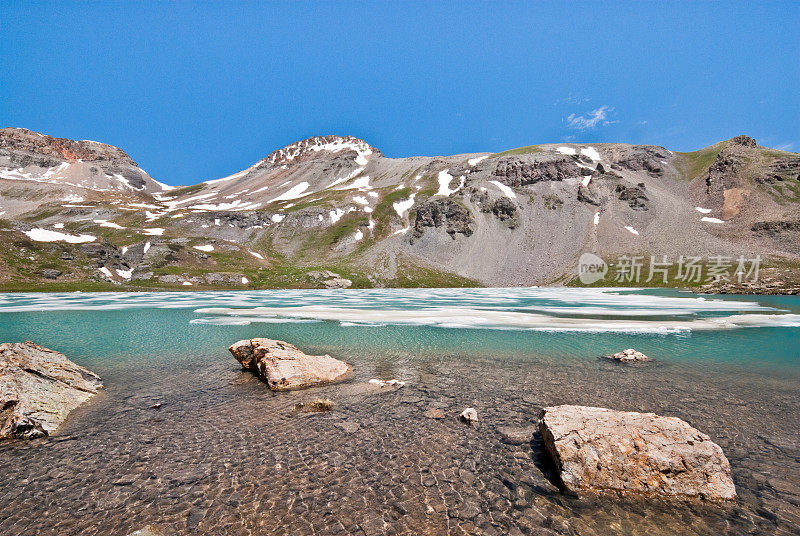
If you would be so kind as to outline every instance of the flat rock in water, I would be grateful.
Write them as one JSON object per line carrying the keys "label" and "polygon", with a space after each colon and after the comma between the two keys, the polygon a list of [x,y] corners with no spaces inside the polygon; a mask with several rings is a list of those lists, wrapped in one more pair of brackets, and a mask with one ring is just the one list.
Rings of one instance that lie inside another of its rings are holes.
{"label": "flat rock in water", "polygon": [[497,430],[503,442],[514,445],[519,445],[528,444],[532,441],[533,435],[536,431],[537,427],[533,425],[528,426],[501,426],[497,428]]}
{"label": "flat rock in water", "polygon": [[96,394],[102,386],[100,378],[92,372],[73,363],[62,354],[48,349],[31,342],[0,344],[0,438],[14,437],[31,439],[48,435],[57,429],[71,411]]}
{"label": "flat rock in water", "polygon": [[257,374],[272,390],[287,390],[308,387],[338,381],[347,376],[352,369],[349,365],[328,355],[316,356],[307,355],[289,343],[265,338],[238,341],[229,347],[229,351],[245,368]]}
{"label": "flat rock in water", "polygon": [[706,435],[676,417],[663,417],[650,413],[624,412],[594,407],[564,405],[542,409],[540,429],[547,452],[552,458],[565,488],[573,492],[594,491],[615,491],[659,495],[689,496],[710,499],[733,499],[737,495],[731,477],[730,465],[721,448]]}
{"label": "flat rock in water", "polygon": [[627,363],[646,362],[651,360],[648,356],[631,348],[614,354],[604,355],[604,358],[623,363]]}

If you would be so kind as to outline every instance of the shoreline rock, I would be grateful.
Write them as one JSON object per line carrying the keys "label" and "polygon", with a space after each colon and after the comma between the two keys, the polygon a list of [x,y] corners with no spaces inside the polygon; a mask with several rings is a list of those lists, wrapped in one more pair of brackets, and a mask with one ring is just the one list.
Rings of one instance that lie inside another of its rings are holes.
{"label": "shoreline rock", "polygon": [[336,382],[345,378],[352,370],[351,365],[327,355],[321,356],[307,355],[287,342],[263,338],[238,341],[229,347],[231,354],[241,363],[242,367],[256,374],[265,382],[271,390],[287,390],[298,389]]}
{"label": "shoreline rock", "polygon": [[0,438],[18,438],[31,439],[47,436],[56,430],[67,417],[71,411],[96,394],[102,386],[100,378],[92,372],[75,364],[60,353],[28,341],[23,343],[0,343]]}
{"label": "shoreline rock", "polygon": [[694,497],[717,500],[730,500],[736,497],[729,463],[721,448],[706,435],[679,418],[658,416],[652,413],[622,412],[604,408],[564,405],[543,408],[539,428],[547,452],[553,461],[564,487],[573,493],[588,492],[609,492],[636,493],[646,495]]}

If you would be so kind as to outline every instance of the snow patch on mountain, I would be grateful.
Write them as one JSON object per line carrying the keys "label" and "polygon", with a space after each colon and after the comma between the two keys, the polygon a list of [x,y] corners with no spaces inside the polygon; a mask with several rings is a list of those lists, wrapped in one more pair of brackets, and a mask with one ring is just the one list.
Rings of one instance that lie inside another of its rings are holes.
{"label": "snow patch on mountain", "polygon": [[497,187],[507,197],[511,199],[516,199],[516,195],[510,187],[497,181],[488,181]]}
{"label": "snow patch on mountain", "polygon": [[74,235],[70,235],[65,233],[39,228],[35,228],[22,232],[32,240],[42,242],[54,242],[81,243],[92,242],[96,240],[96,237],[88,234]]}

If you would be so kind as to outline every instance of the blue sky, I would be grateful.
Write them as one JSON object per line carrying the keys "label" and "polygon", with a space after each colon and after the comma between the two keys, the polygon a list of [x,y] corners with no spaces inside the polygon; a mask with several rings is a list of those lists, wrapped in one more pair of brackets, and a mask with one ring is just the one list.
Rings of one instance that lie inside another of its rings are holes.
{"label": "blue sky", "polygon": [[495,151],[531,144],[562,141],[650,143],[686,152],[738,134],[753,135],[762,145],[800,151],[800,31],[800,2],[329,2],[25,2],[5,0],[0,8],[1,65],[0,126],[21,126],[59,137],[97,140],[123,147],[151,176],[171,184],[188,184],[237,172],[285,144],[316,134],[351,134],[364,139],[391,157]]}

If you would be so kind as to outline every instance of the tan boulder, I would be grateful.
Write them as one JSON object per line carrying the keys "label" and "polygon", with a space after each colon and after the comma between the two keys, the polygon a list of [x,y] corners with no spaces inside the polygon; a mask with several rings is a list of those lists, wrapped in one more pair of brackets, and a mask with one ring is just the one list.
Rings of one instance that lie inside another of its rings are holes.
{"label": "tan boulder", "polygon": [[651,360],[648,356],[631,348],[629,348],[620,352],[603,356],[608,359],[614,360],[618,362],[625,363],[646,362]]}
{"label": "tan boulder", "polygon": [[721,448],[706,435],[679,418],[658,416],[652,413],[622,412],[604,408],[564,405],[543,408],[539,427],[547,452],[552,458],[565,488],[573,492],[602,491],[632,492],[650,495],[669,495],[697,497],[711,499],[734,499],[736,495],[729,464]]}
{"label": "tan boulder", "polygon": [[29,439],[48,435],[57,429],[71,411],[96,394],[102,386],[100,378],[92,372],[75,364],[62,354],[30,342],[0,344],[0,438],[16,437]]}
{"label": "tan boulder", "polygon": [[307,355],[289,343],[265,338],[238,341],[228,349],[244,368],[256,373],[272,390],[290,390],[338,381],[347,376],[352,369],[349,365],[328,355],[316,356]]}

